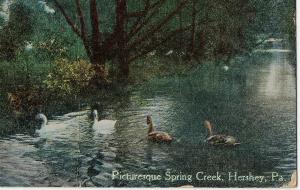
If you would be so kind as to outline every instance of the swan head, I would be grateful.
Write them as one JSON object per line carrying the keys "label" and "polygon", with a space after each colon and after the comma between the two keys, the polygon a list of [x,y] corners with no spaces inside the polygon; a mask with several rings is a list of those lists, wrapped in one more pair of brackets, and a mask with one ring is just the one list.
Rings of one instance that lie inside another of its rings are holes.
{"label": "swan head", "polygon": [[208,129],[210,137],[212,134],[212,129],[213,127],[211,123],[207,120],[205,120],[204,123],[204,127]]}
{"label": "swan head", "polygon": [[152,120],[151,115],[147,115],[147,125],[148,125],[152,124]]}
{"label": "swan head", "polygon": [[97,110],[93,110],[92,114],[94,119],[96,119],[94,120],[98,119],[98,111]]}
{"label": "swan head", "polygon": [[148,134],[154,131],[155,130],[153,125],[151,115],[147,115],[147,122],[148,130]]}
{"label": "swan head", "polygon": [[48,121],[46,116],[42,113],[40,113],[35,116],[35,120],[42,126],[46,125]]}

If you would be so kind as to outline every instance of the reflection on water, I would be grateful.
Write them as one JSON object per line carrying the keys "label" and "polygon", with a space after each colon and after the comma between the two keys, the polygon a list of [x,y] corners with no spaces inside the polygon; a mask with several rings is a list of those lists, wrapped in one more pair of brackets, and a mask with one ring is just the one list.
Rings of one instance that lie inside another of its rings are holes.
{"label": "reflection on water", "polygon": [[257,49],[259,50],[255,50],[255,52],[259,52],[272,53],[284,53],[293,52],[291,50],[283,49],[266,49],[268,50],[261,49]]}
{"label": "reflection on water", "polygon": [[[261,79],[261,85],[259,88],[258,93],[265,94],[264,95],[264,97],[269,98],[276,99],[277,101],[281,98],[286,98],[292,96],[291,98],[293,98],[293,93],[292,95],[290,91],[294,91],[294,87],[289,84],[293,84],[295,80],[294,78],[289,76],[293,71],[292,65],[288,64],[288,60],[287,57],[277,57],[277,59],[274,59],[272,63],[265,68],[264,67],[266,73],[266,77]],[[259,94],[257,95],[260,96]]]}
{"label": "reflection on water", "polygon": [[[179,186],[185,184],[190,184],[197,186],[278,186],[283,183],[278,181],[263,183],[256,182],[200,181],[194,180],[190,182],[184,180],[174,181],[148,181],[112,180],[112,171],[118,171],[125,174],[164,174],[169,168],[172,174],[195,174],[201,170],[213,175],[217,171],[224,175],[229,172],[237,171],[244,176],[250,172],[256,175],[268,175],[272,172],[277,172],[285,178],[289,180],[292,171],[296,169],[296,104],[295,77],[293,69],[289,64],[289,59],[286,52],[274,52],[266,55],[257,53],[251,62],[240,59],[225,72],[222,67],[210,65],[202,65],[201,69],[193,71],[189,76],[176,76],[153,80],[131,90],[130,96],[123,102],[112,104],[105,101],[103,113],[108,117],[102,119],[118,119],[117,125],[111,133],[101,134],[93,130],[93,122],[90,116],[92,110],[88,109],[52,118],[36,137],[22,136],[12,136],[0,141],[0,159],[1,163],[0,184],[4,186],[155,186]],[[237,137],[242,143],[239,147],[210,147],[203,142],[208,133],[202,124],[205,119],[211,120],[215,127],[216,132],[230,134]],[[169,145],[151,143],[146,140],[146,114],[152,114],[156,129],[165,131],[176,137],[175,141]]]}
{"label": "reflection on water", "polygon": [[2,139],[0,142],[1,149],[0,152],[0,180],[2,186],[26,186],[43,185],[42,176],[48,175],[45,173],[47,170],[43,164],[45,164],[41,161],[38,161],[24,155],[28,152],[34,152],[38,150],[31,144],[34,140],[32,137],[21,135],[17,135],[10,137],[10,139]]}

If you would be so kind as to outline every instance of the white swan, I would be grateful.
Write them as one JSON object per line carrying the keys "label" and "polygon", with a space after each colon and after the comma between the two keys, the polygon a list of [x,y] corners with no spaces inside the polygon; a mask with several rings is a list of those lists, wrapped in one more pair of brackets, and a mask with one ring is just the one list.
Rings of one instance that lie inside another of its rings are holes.
{"label": "white swan", "polygon": [[93,112],[94,121],[93,126],[94,131],[101,134],[110,134],[116,129],[114,128],[117,121],[118,120],[100,120],[100,122],[98,116],[98,112],[99,111],[95,110]]}
{"label": "white swan", "polygon": [[46,125],[48,121],[46,116],[42,113],[40,113],[36,115],[35,120],[41,123],[40,125],[40,129],[37,129],[36,132],[39,133]]}
{"label": "white swan", "polygon": [[42,139],[47,139],[48,142],[58,139],[70,139],[70,141],[75,141],[77,137],[79,138],[78,134],[81,129],[80,127],[85,121],[87,125],[88,123],[88,116],[89,110],[84,110],[86,111],[73,112],[69,113],[59,116],[53,116],[51,120],[47,120],[47,118],[44,114],[40,113],[36,115],[35,120],[36,120],[38,124],[36,128],[35,133]]}

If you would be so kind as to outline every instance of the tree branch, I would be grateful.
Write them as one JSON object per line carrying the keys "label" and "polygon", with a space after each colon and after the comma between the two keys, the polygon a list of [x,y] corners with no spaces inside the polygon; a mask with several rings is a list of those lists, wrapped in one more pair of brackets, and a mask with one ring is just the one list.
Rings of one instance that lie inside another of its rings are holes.
{"label": "tree branch", "polygon": [[132,27],[132,30],[129,32],[128,37],[129,40],[143,28],[151,19],[157,12],[157,11],[161,4],[162,4],[167,0],[160,0],[150,5],[148,1],[148,4],[147,2],[145,8],[146,14],[149,13],[150,10],[153,9],[152,13],[142,22],[142,17],[139,18]]}
{"label": "tree branch", "polygon": [[142,11],[130,12],[126,14],[128,15],[125,15],[129,18],[134,17],[141,17],[145,16],[145,12],[143,9]]}
{"label": "tree branch", "polygon": [[[191,24],[190,26],[188,26],[184,28],[178,29],[171,32],[170,33],[167,37],[151,47],[150,47],[138,54],[137,54],[129,59],[129,62],[131,62],[138,58],[143,56],[147,54],[155,49],[159,46],[172,38],[179,33],[182,32],[189,30],[191,28]],[[139,47],[138,49],[140,49]]]}
{"label": "tree branch", "polygon": [[60,11],[65,18],[67,22],[71,27],[74,32],[81,38],[82,38],[81,33],[74,22],[72,21],[71,17],[68,16],[63,7],[59,4],[57,0],[54,0],[54,2],[56,6]]}
{"label": "tree branch", "polygon": [[81,35],[85,42],[86,40],[86,28],[84,18],[82,9],[80,5],[80,0],[75,0],[75,2],[77,10],[77,14],[79,18],[81,27]]}
{"label": "tree branch", "polygon": [[183,0],[176,8],[175,10],[174,10],[170,13],[157,25],[151,28],[150,31],[146,32],[145,31],[145,35],[138,39],[133,42],[129,47],[129,49],[133,48],[137,45],[142,43],[146,40],[152,35],[159,31],[162,27],[170,21],[173,17],[175,15],[184,7],[189,0]]}
{"label": "tree branch", "polygon": [[140,11],[131,12],[127,13],[127,16],[128,18],[133,17],[144,17],[152,6],[150,6],[150,0],[144,0],[144,5],[145,3],[144,9]]}
{"label": "tree branch", "polygon": [[87,53],[88,57],[91,57],[91,53],[88,40],[87,37],[87,31],[85,22],[83,13],[82,9],[80,5],[80,0],[75,0],[75,2],[77,9],[77,14],[79,18],[81,27],[81,34],[83,42],[84,45]]}
{"label": "tree branch", "polygon": [[95,51],[99,51],[100,46],[99,45],[101,39],[99,27],[99,19],[98,15],[97,4],[96,0],[90,0],[90,15],[92,30],[92,46]]}

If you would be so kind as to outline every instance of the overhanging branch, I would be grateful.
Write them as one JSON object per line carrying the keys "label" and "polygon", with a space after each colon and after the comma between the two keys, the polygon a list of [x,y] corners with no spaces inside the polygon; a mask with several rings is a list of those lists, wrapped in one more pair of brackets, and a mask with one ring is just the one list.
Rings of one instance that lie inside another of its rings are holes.
{"label": "overhanging branch", "polygon": [[90,0],[90,15],[92,30],[92,46],[93,48],[96,52],[99,51],[100,45],[100,43],[99,45],[101,39],[100,35],[99,24],[99,19],[97,7],[97,3],[96,0]]}
{"label": "overhanging branch", "polygon": [[129,49],[133,48],[137,45],[142,43],[150,37],[148,36],[151,36],[157,32],[166,24],[173,18],[173,16],[177,14],[186,4],[189,0],[183,0],[176,8],[175,10],[174,10],[170,13],[157,25],[150,29],[150,31],[144,33],[146,34],[140,38],[136,40],[130,45],[129,44]]}
{"label": "overhanging branch", "polygon": [[84,18],[83,11],[80,5],[80,0],[75,0],[75,2],[77,10],[77,15],[78,15],[81,27],[81,35],[88,57],[91,57],[91,53],[88,40],[87,37],[87,31],[85,22]]}
{"label": "overhanging branch", "polygon": [[54,0],[54,2],[56,6],[60,11],[65,18],[67,22],[71,27],[74,32],[81,38],[82,38],[80,30],[77,28],[76,24],[72,21],[71,17],[69,17],[64,9],[61,5],[57,0]]}
{"label": "overhanging branch", "polygon": [[84,18],[82,9],[80,5],[80,0],[75,0],[75,2],[77,10],[77,15],[78,15],[81,27],[81,35],[85,42],[86,40],[86,28]]}
{"label": "overhanging branch", "polygon": [[[184,28],[178,29],[171,32],[170,33],[169,35],[159,42],[155,44],[143,51],[137,54],[129,59],[129,62],[131,62],[138,58],[143,56],[149,53],[155,49],[162,44],[169,40],[175,36],[179,33],[189,30],[191,28],[191,24],[190,26],[188,26]],[[139,47],[138,49],[140,49]]]}
{"label": "overhanging branch", "polygon": [[154,3],[151,6],[148,2],[145,7],[146,14],[148,14],[150,10],[152,11],[150,15],[143,20],[144,17],[139,17],[139,18],[132,27],[128,35],[128,38],[129,40],[143,28],[145,27],[157,12],[158,8],[167,0],[158,0],[158,1]]}

